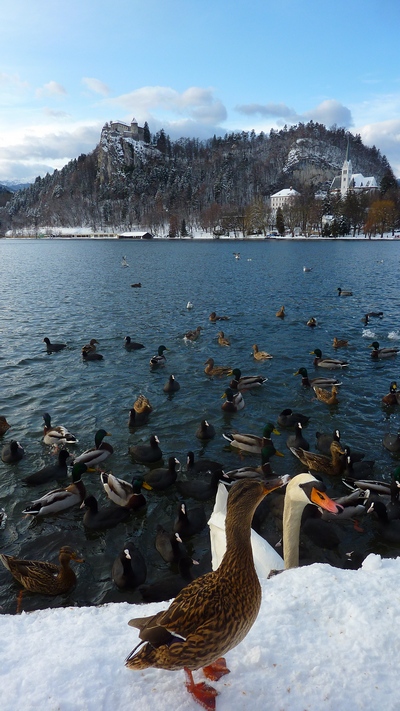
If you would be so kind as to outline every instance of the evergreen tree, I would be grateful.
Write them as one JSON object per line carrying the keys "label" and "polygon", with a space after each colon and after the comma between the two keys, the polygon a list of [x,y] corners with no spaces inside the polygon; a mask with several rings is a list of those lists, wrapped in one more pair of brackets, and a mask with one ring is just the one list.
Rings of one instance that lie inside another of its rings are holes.
{"label": "evergreen tree", "polygon": [[181,228],[181,236],[184,237],[188,236],[188,232],[187,232],[185,219],[182,219]]}
{"label": "evergreen tree", "polygon": [[278,207],[276,215],[276,226],[279,234],[282,235],[285,233],[285,227],[283,214],[282,209]]}
{"label": "evergreen tree", "polygon": [[143,129],[144,142],[146,143],[150,143],[151,141],[151,136],[149,128],[147,121],[145,121]]}

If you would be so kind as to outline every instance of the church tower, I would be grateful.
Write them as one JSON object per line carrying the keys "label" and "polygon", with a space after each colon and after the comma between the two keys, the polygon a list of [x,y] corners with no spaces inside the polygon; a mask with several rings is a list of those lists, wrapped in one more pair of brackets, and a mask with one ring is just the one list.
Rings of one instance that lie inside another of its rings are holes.
{"label": "church tower", "polygon": [[341,196],[345,197],[350,187],[352,178],[352,166],[350,158],[349,138],[348,140],[345,160],[342,168],[341,181]]}

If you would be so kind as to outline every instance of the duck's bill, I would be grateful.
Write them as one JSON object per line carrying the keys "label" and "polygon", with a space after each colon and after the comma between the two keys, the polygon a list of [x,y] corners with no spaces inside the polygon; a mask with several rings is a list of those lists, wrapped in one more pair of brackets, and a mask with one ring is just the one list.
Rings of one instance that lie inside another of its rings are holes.
{"label": "duck's bill", "polygon": [[268,494],[277,489],[282,487],[286,485],[290,479],[289,475],[285,475],[281,477],[277,477],[266,481],[263,481],[265,493]]}
{"label": "duck's bill", "polygon": [[312,503],[331,513],[337,514],[344,508],[337,504],[331,499],[323,492],[313,487],[311,491],[310,499]]}
{"label": "duck's bill", "polygon": [[277,456],[284,457],[285,455],[281,452],[279,450],[275,450],[274,454]]}
{"label": "duck's bill", "polygon": [[147,482],[143,482],[142,487],[143,488],[147,490],[152,491],[152,487]]}

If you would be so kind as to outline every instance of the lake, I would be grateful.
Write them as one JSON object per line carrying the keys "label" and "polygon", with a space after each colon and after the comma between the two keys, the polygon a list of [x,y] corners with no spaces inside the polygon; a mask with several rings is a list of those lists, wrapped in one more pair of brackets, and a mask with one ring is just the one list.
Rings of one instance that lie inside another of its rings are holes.
{"label": "lake", "polygon": [[[383,346],[397,345],[400,335],[398,287],[400,245],[393,241],[256,241],[210,241],[30,240],[0,240],[0,276],[2,303],[0,318],[0,412],[13,427],[0,440],[1,447],[13,437],[25,448],[25,456],[17,466],[0,463],[0,504],[8,515],[6,528],[0,532],[0,551],[26,558],[56,560],[60,545],[73,545],[84,555],[85,564],[75,567],[79,583],[69,595],[50,598],[26,593],[23,600],[23,610],[64,605],[82,605],[124,600],[140,601],[139,592],[120,593],[111,580],[111,564],[127,539],[133,539],[146,557],[150,582],[171,572],[153,546],[157,522],[170,529],[181,499],[174,485],[166,492],[146,492],[147,510],[132,515],[128,523],[104,532],[87,532],[82,525],[83,512],[77,507],[55,516],[32,520],[21,515],[26,504],[56,486],[56,482],[30,489],[20,480],[55,459],[43,441],[43,412],[50,412],[53,425],[64,424],[80,441],[70,452],[79,453],[93,445],[96,429],[105,428],[115,452],[103,468],[126,480],[146,469],[132,461],[127,448],[158,434],[165,461],[173,454],[181,461],[183,478],[187,451],[223,462],[225,469],[260,462],[249,456],[243,460],[227,447],[221,433],[234,430],[257,434],[287,406],[311,417],[303,433],[315,452],[315,432],[341,431],[342,441],[376,461],[374,477],[389,480],[398,462],[381,444],[384,434],[399,431],[399,410],[387,411],[380,401],[398,375],[398,358],[372,362],[368,345],[375,339]],[[340,375],[339,404],[334,410],[319,402],[294,374],[303,365],[313,378],[323,370],[313,368],[313,348],[321,348],[323,356],[345,358],[350,364]],[[257,392],[244,393],[245,409],[228,417],[221,409],[221,399],[229,379],[209,379],[204,373],[204,361],[211,356],[217,364],[240,368],[243,375],[261,374],[269,379]],[[369,516],[363,535],[347,527],[343,545],[393,556],[377,539]],[[289,432],[283,429],[273,442],[286,456],[272,459],[274,471],[293,475],[305,469],[284,445]],[[140,392],[148,397],[154,409],[147,425],[131,433],[128,428],[129,411]],[[0,570],[0,611],[6,613],[15,612],[18,588],[3,566]],[[208,570],[210,558],[207,530],[186,545],[190,554],[200,562],[199,570]],[[97,473],[85,475],[86,490],[97,497],[101,506],[109,504]],[[204,417],[216,427],[216,437],[203,448],[194,433]],[[81,347],[94,337],[105,360],[98,362],[82,362]],[[166,367],[152,372],[148,362],[162,343],[168,348]],[[48,356],[42,338],[68,343],[67,350]],[[253,343],[273,354],[272,360],[257,364],[251,355]],[[182,389],[172,397],[165,394],[162,387],[172,372]],[[146,345],[141,351],[127,352],[123,345],[126,334]],[[279,539],[279,520],[272,515],[267,527],[273,543]],[[365,327],[361,318],[368,311],[382,311],[384,316]],[[183,338],[187,329],[203,328],[199,340],[188,344]],[[330,495],[346,493],[341,481],[327,480]],[[231,347],[219,347],[216,336],[221,326],[231,341]],[[333,336],[348,339],[349,347],[335,352],[332,345]],[[212,310],[230,319],[215,325],[207,319]],[[353,297],[338,298],[337,287],[353,290]],[[275,312],[284,304],[286,319],[276,319]],[[318,320],[313,331],[305,324],[312,315]],[[340,556],[330,551],[330,563],[340,565]],[[120,266],[124,255],[130,267]],[[212,509],[212,501],[206,504],[207,515]],[[130,287],[140,281],[142,289]],[[194,309],[185,308],[190,299]],[[313,269],[303,273],[303,265]],[[240,249],[240,260],[233,256]]]}

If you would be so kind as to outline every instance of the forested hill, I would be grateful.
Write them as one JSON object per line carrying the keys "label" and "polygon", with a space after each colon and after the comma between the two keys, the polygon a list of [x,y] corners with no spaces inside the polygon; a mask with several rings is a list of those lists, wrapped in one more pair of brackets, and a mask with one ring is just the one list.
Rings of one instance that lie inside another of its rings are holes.
{"label": "forested hill", "polygon": [[266,134],[251,132],[232,133],[204,141],[183,138],[172,142],[163,130],[149,137],[149,142],[145,143],[117,135],[107,123],[102,130],[99,144],[92,153],[73,159],[61,170],[37,179],[28,189],[18,192],[0,211],[1,232],[11,228],[38,226],[52,227],[85,225],[97,230],[115,230],[141,226],[159,233],[167,222],[184,220],[188,228],[207,227],[218,221],[218,214],[224,211],[245,209],[255,204],[262,205],[271,194],[285,187],[292,187],[300,191],[306,186],[318,191],[327,189],[335,175],[340,174],[349,141],[353,172],[376,177],[378,184],[390,167],[386,159],[375,147],[366,148],[359,137],[339,128],[327,129],[323,124],[309,122]]}

